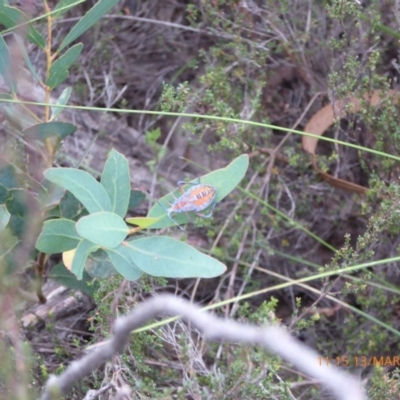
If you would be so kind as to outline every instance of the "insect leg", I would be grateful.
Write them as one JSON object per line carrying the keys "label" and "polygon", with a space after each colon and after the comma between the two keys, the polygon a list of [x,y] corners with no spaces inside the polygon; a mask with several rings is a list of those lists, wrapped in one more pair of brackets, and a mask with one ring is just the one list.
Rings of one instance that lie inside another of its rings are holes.
{"label": "insect leg", "polygon": [[166,212],[167,210],[167,215],[169,219],[175,223],[175,225],[179,227],[184,233],[187,233],[184,228],[181,227],[172,217],[170,211],[169,213],[167,209]]}
{"label": "insect leg", "polygon": [[177,184],[180,188],[181,187],[187,184],[190,185],[196,185],[200,184],[200,178],[197,178],[194,182],[180,181],[177,182]]}
{"label": "insect leg", "polygon": [[172,218],[171,213],[159,200],[156,200],[157,204],[166,212],[169,219],[185,233],[187,233],[184,228],[183,228]]}
{"label": "insect leg", "polygon": [[211,217],[213,213],[213,211],[216,205],[216,204],[215,202],[212,206],[212,207],[209,213],[208,214],[204,214],[197,212],[195,212],[195,214],[203,218],[207,219]]}

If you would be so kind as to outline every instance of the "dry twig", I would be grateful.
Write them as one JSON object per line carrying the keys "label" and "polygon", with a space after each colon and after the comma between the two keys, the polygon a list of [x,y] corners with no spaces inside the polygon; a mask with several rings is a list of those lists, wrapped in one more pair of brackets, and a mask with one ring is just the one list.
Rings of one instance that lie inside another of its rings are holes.
{"label": "dry twig", "polygon": [[318,381],[333,392],[339,400],[361,400],[365,398],[360,382],[354,377],[333,366],[321,366],[318,362],[318,354],[295,339],[282,328],[277,326],[259,327],[230,320],[223,320],[203,311],[198,307],[188,302],[170,295],[162,295],[144,302],[126,316],[117,319],[114,326],[114,336],[95,351],[74,362],[59,376],[51,376],[46,385],[42,400],[53,400],[58,394],[67,392],[75,382],[87,375],[117,354],[122,353],[130,338],[131,332],[142,326],[148,321],[160,315],[178,315],[198,328],[210,340],[221,340],[253,345],[259,345],[278,355]]}

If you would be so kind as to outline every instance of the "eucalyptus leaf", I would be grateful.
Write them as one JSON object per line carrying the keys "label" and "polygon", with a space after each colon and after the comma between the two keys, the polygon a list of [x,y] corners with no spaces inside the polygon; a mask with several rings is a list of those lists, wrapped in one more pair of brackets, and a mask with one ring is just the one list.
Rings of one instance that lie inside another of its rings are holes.
{"label": "eucalyptus leaf", "polygon": [[89,29],[101,18],[113,7],[118,3],[118,0],[99,0],[78,22],[70,31],[66,37],[65,37],[56,53],[59,52],[79,37],[85,32]]}
{"label": "eucalyptus leaf", "polygon": [[16,188],[20,186],[19,185],[17,177],[17,171],[14,165],[7,163],[7,161],[1,158],[0,159],[2,165],[2,169],[0,166],[0,184],[2,184],[5,188],[10,189]]}
{"label": "eucalyptus leaf", "polygon": [[102,185],[93,177],[87,172],[72,168],[51,168],[44,171],[44,176],[50,181],[58,185],[71,192],[84,206],[90,213],[102,211],[112,211],[111,202],[107,193]]}
{"label": "eucalyptus leaf", "polygon": [[26,129],[22,132],[25,137],[34,138],[38,139],[43,142],[48,138],[54,136],[58,136],[61,140],[75,132],[77,128],[75,125],[69,123],[54,121],[43,123],[34,125]]}
{"label": "eucalyptus leaf", "polygon": [[69,70],[71,66],[78,58],[83,48],[83,44],[80,43],[73,46],[69,49],[51,65],[48,78],[46,81],[46,85],[52,89],[60,85],[69,75]]}
{"label": "eucalyptus leaf", "polygon": [[[72,91],[72,87],[66,87],[62,92],[57,100],[55,104],[58,105],[62,106],[66,105],[70,97]],[[52,112],[51,119],[51,120],[55,120],[60,114],[63,110],[63,107],[55,107],[51,107]]]}
{"label": "eucalyptus leaf", "polygon": [[62,263],[59,263],[50,270],[49,277],[50,278],[62,285],[69,288],[74,290],[78,290],[87,295],[93,297],[96,289],[100,286],[98,282],[93,282],[93,280],[87,272],[83,270],[82,280],[78,280],[75,275],[70,272]]}
{"label": "eucalyptus leaf", "polygon": [[61,253],[76,248],[82,239],[78,234],[75,227],[75,222],[71,220],[61,218],[50,220],[45,222],[36,243],[36,248],[43,253],[50,254]]}
{"label": "eucalyptus leaf", "polygon": [[[248,155],[241,155],[231,162],[227,167],[216,170],[191,181],[193,183],[199,183],[213,186],[216,190],[216,195],[213,203],[218,203],[236,188],[247,172],[249,161]],[[152,207],[147,216],[151,218],[158,218],[158,220],[155,224],[150,226],[150,229],[163,228],[186,223],[192,218],[196,217],[196,213],[180,213],[173,216],[174,222],[169,218],[166,211],[175,200],[177,198],[183,194],[179,190],[175,190],[174,192],[170,193],[163,197]],[[194,186],[188,183],[189,184],[182,187],[184,191]]]}
{"label": "eucalyptus leaf", "polygon": [[107,212],[96,212],[98,213],[93,213],[80,219],[76,224],[76,229],[79,235],[84,238],[102,247],[113,248],[117,247],[125,238],[129,231],[129,229],[122,218],[115,213]]}
{"label": "eucalyptus leaf", "polygon": [[153,236],[130,241],[125,243],[126,248],[129,249],[129,254],[133,263],[140,269],[148,274],[153,276],[173,278],[210,278],[218,276],[226,271],[226,266],[217,260],[200,252],[187,244],[173,239],[169,237],[159,236]]}
{"label": "eucalyptus leaf", "polygon": [[118,273],[115,268],[108,255],[103,249],[99,249],[90,254],[86,262],[85,270],[87,271],[90,276],[94,278],[105,279],[109,278],[110,276],[117,275]]}
{"label": "eucalyptus leaf", "polygon": [[101,183],[107,192],[111,201],[112,207],[112,211],[122,217],[126,215],[130,199],[130,180],[129,165],[127,159],[120,153],[113,149],[112,149],[105,164],[101,178]]}
{"label": "eucalyptus leaf", "polygon": [[46,42],[43,36],[28,22],[30,18],[20,10],[14,7],[11,7],[4,4],[0,4],[0,23],[5,26],[9,29],[19,26],[24,25],[28,25],[27,33],[27,37],[30,42],[38,46],[43,49],[45,48]]}
{"label": "eucalyptus leaf", "polygon": [[116,270],[127,280],[134,281],[138,279],[143,275],[143,271],[142,271],[136,266],[132,260],[131,255],[131,250],[124,244],[123,246],[122,244],[117,247],[113,249],[107,249],[106,251],[108,255]]}
{"label": "eucalyptus leaf", "polygon": [[8,190],[5,186],[0,183],[0,204],[4,204],[7,200],[9,196],[9,194]]}
{"label": "eucalyptus leaf", "polygon": [[98,249],[98,246],[94,244],[89,241],[84,239],[79,244],[75,251],[72,263],[71,270],[79,280],[82,279],[85,266],[87,259],[90,254]]}
{"label": "eucalyptus leaf", "polygon": [[139,206],[145,198],[146,196],[144,192],[140,190],[138,190],[132,189],[130,193],[130,198],[128,208],[130,210],[132,210]]}
{"label": "eucalyptus leaf", "polygon": [[28,69],[38,82],[41,82],[41,79],[38,74],[34,66],[31,61],[27,51],[26,48],[24,41],[19,35],[15,34],[14,35],[15,39],[21,54],[23,58]]}
{"label": "eucalyptus leaf", "polygon": [[12,58],[10,52],[7,45],[2,36],[0,36],[0,74],[7,85],[11,91],[11,92],[16,93],[16,80],[14,74],[13,75]]}
{"label": "eucalyptus leaf", "polygon": [[11,231],[14,235],[18,237],[22,237],[26,229],[30,222],[30,214],[34,208],[38,208],[36,201],[32,194],[26,190],[22,189],[10,189],[9,192],[9,197],[7,198],[6,205],[7,209],[11,215],[10,220],[8,225]]}
{"label": "eucalyptus leaf", "polygon": [[86,1],[87,0],[61,0],[56,6],[54,9],[54,16],[57,17],[58,17],[69,10],[75,6],[80,4]]}

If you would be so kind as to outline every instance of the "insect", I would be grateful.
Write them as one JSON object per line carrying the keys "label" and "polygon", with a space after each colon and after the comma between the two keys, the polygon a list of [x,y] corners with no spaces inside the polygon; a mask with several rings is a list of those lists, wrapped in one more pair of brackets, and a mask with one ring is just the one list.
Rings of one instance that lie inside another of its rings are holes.
{"label": "insect", "polygon": [[[182,230],[181,226],[172,218],[172,214],[177,213],[182,213],[193,212],[197,215],[204,218],[210,218],[216,203],[213,204],[216,194],[216,188],[210,185],[198,183],[180,181],[177,185],[181,188],[182,195],[175,199],[175,200],[167,210],[159,203],[166,211],[169,218]],[[203,214],[200,212],[206,209],[211,205],[213,206],[208,214]],[[183,185],[188,184],[194,185],[186,191],[183,190]]]}

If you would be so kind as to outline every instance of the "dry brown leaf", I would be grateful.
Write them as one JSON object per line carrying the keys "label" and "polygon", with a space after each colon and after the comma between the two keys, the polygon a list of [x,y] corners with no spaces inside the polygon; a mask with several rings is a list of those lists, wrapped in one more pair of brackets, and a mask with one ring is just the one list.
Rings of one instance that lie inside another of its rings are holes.
{"label": "dry brown leaf", "polygon": [[323,315],[329,318],[330,317],[334,316],[341,308],[342,306],[339,304],[338,304],[333,307],[319,308],[319,307],[310,310],[310,313]]}
{"label": "dry brown leaf", "polygon": [[[340,100],[333,105],[329,104],[321,109],[311,117],[304,129],[304,133],[311,133],[315,135],[322,136],[326,131],[330,127],[334,124],[335,120],[343,118],[346,114],[359,112],[361,109],[361,101],[356,98],[352,97],[346,100]],[[303,149],[312,155],[312,165],[321,177],[331,185],[338,188],[358,193],[365,193],[367,188],[362,186],[333,176],[324,172],[318,168],[316,160],[316,149],[318,144],[319,138],[307,136],[302,136],[302,145]],[[371,96],[366,95],[365,99],[372,106],[378,105],[381,99],[378,91],[374,91]],[[393,102],[397,104],[399,93],[392,90],[387,95],[393,98]],[[347,105],[347,110],[344,109]]]}

